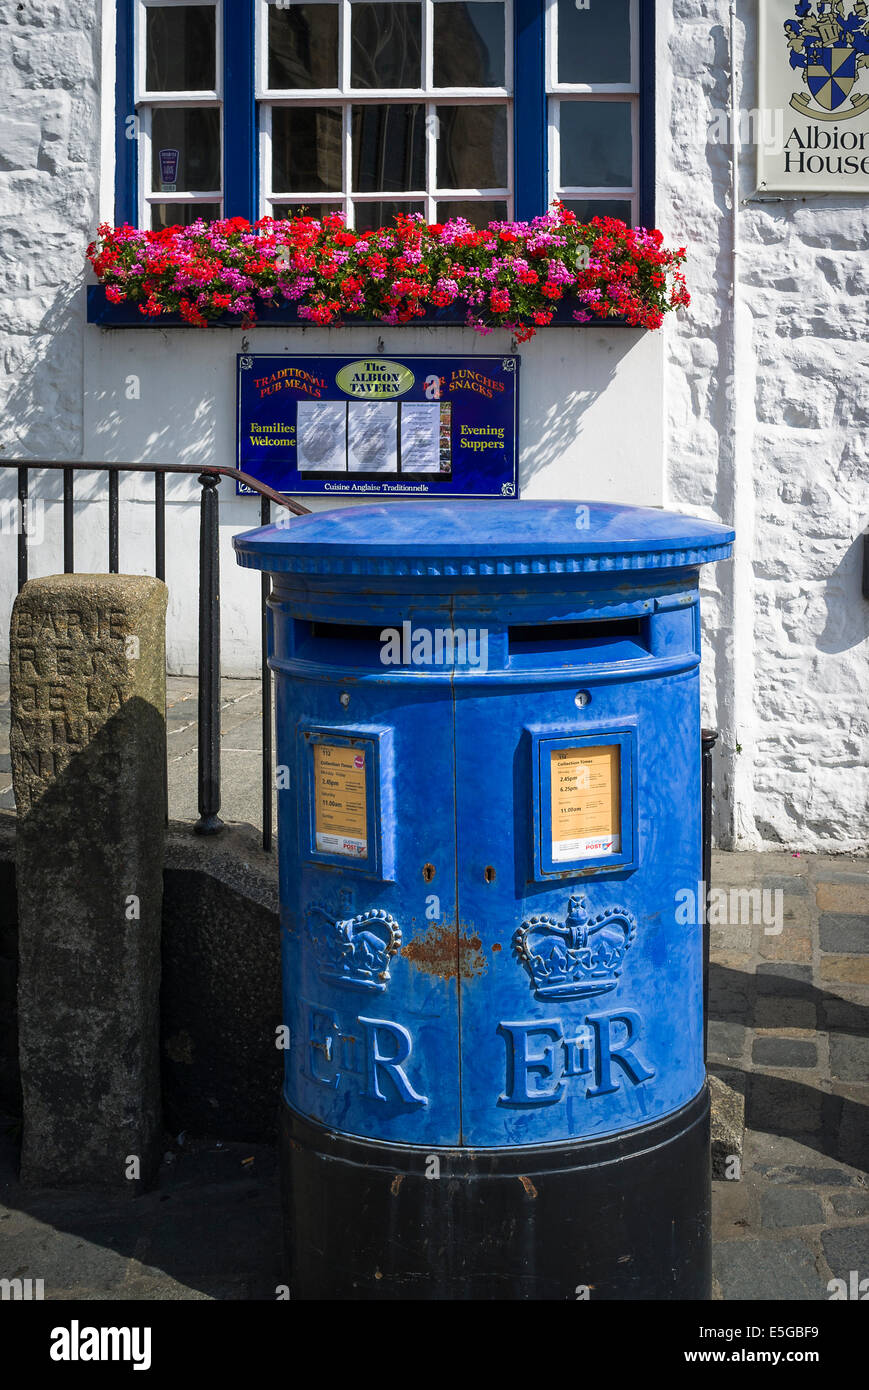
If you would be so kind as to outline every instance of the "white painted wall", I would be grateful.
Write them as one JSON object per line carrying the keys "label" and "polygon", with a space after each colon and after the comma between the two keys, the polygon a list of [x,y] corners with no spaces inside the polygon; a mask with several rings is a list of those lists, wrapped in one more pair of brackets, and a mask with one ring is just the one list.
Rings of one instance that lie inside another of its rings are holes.
{"label": "white painted wall", "polygon": [[[546,330],[522,349],[520,478],[525,497],[593,498],[670,506],[739,523],[737,557],[705,574],[704,716],[722,732],[717,772],[720,839],[727,844],[854,849],[867,844],[867,605],[860,595],[859,538],[868,521],[865,388],[867,357],[866,201],[816,197],[796,205],[744,205],[739,214],[742,250],[734,334],[730,149],[707,141],[709,126],[727,105],[728,0],[658,0],[658,220],[669,240],[689,245],[693,307],[658,334],[590,328]],[[84,323],[84,247],[112,205],[112,0],[29,0],[25,8],[0,7],[0,283],[5,311],[0,324],[0,457],[233,463],[234,359],[244,340],[240,330],[102,330]],[[247,335],[250,351],[370,353],[382,335],[388,352],[489,353],[509,348],[507,336],[417,327],[398,330],[254,329]],[[226,673],[250,674],[258,663],[258,575],[236,568],[230,535],[257,522],[258,504],[221,486],[223,658]],[[168,483],[169,660],[174,671],[195,670],[197,511],[195,480]],[[121,569],[146,573],[153,564],[152,483],[130,476],[121,485]],[[104,568],[107,548],[104,476],[78,477],[76,568]],[[46,499],[45,538],[32,552],[33,575],[60,568],[60,479],[32,476],[33,489]],[[15,535],[0,534],[0,635],[5,641],[14,582]],[[754,0],[739,0],[738,40],[748,24],[743,71],[753,79]],[[14,497],[14,473],[0,470],[0,499]],[[751,158],[743,166],[742,199],[753,191]],[[748,108],[755,104],[750,80],[739,98]]]}
{"label": "white painted wall", "polygon": [[[866,246],[869,239],[869,198],[840,195],[757,203],[754,149],[739,150],[738,263],[733,317],[732,150],[707,138],[729,105],[729,0],[676,0],[659,6],[658,66],[659,158],[658,221],[667,236],[691,247],[688,275],[694,302],[667,335],[666,402],[667,504],[732,519],[739,533],[733,565],[719,565],[706,605],[705,709],[723,733],[716,775],[720,838],[737,845],[866,850],[869,819],[869,606],[861,595],[862,535],[869,524],[869,443],[867,439],[869,362]],[[757,6],[738,0],[735,31],[738,110],[756,109]]]}

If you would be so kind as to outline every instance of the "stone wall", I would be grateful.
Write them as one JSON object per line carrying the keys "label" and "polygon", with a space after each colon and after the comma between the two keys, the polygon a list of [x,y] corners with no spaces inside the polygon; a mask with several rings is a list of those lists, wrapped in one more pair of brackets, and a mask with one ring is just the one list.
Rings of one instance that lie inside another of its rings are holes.
{"label": "stone wall", "polygon": [[[667,376],[668,502],[683,510],[706,510],[734,520],[739,532],[733,567],[717,566],[720,589],[707,595],[706,706],[723,730],[717,770],[721,838],[744,847],[783,844],[804,848],[866,849],[869,802],[869,650],[869,606],[861,596],[862,535],[869,521],[867,367],[869,198],[842,195],[756,202],[755,150],[744,142],[739,151],[738,275],[733,305],[732,149],[718,138],[729,97],[729,6],[726,0],[674,0],[660,6],[659,60],[658,221],[667,235],[689,245],[692,308],[669,327]],[[756,108],[756,4],[739,0],[736,30],[738,104],[745,122]]]}
{"label": "stone wall", "polygon": [[0,454],[74,458],[81,457],[83,416],[82,382],[84,301],[82,251],[93,235],[97,219],[100,165],[100,6],[97,0],[9,0],[0,7],[0,292],[4,308],[0,321],[0,413],[3,419]]}

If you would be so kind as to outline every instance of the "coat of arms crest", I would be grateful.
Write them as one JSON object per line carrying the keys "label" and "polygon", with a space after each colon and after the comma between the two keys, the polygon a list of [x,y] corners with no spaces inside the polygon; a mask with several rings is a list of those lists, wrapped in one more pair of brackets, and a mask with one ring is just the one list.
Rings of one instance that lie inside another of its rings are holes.
{"label": "coat of arms crest", "polygon": [[866,0],[852,0],[849,15],[844,14],[846,0],[797,0],[795,18],[785,22],[784,28],[792,69],[800,72],[807,90],[792,94],[790,105],[802,115],[821,120],[843,120],[865,113],[869,107],[869,94],[851,94],[865,68],[869,67],[869,7]]}

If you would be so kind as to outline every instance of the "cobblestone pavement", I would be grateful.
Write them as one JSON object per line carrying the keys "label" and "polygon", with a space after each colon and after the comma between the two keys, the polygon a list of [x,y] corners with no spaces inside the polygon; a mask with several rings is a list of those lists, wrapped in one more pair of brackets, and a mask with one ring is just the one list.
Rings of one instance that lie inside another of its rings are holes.
{"label": "cobblestone pavement", "polygon": [[869,1277],[869,860],[776,852],[714,855],[712,885],[727,894],[730,921],[741,915],[730,890],[766,890],[767,919],[775,918],[776,892],[782,911],[780,933],[760,925],[711,926],[709,1068],[746,1095],[746,1134],[740,1178],[713,1183],[714,1266],[717,1298],[826,1300],[831,1278]]}
{"label": "cobblestone pavement", "polygon": [[[745,1094],[747,1127],[741,1164],[730,1164],[733,1178],[713,1183],[715,1298],[827,1300],[831,1279],[843,1279],[845,1292],[869,1272],[869,860],[783,852],[715,854],[712,885],[726,895],[726,918],[711,928],[709,1068]],[[279,1223],[273,1150],[209,1140],[170,1144],[156,1191],[131,1202],[62,1193],[24,1193],[17,1185],[17,1128],[13,1120],[0,1144],[0,1277],[43,1277],[48,1298],[271,1299],[280,1280]],[[259,682],[224,680],[222,692],[223,817],[260,825]],[[196,817],[196,681],[171,676],[167,699],[170,815],[188,820]],[[8,706],[0,689],[0,806],[12,806],[8,753]]]}

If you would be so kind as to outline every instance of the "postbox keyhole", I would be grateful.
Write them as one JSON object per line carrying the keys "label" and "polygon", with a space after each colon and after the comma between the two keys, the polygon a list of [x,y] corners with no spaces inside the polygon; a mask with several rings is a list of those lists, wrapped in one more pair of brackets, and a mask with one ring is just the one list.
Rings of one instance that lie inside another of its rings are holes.
{"label": "postbox keyhole", "polygon": [[433,880],[436,871],[434,865],[430,863],[426,863],[423,867],[422,874],[425,882],[429,883]]}
{"label": "postbox keyhole", "polygon": [[484,877],[486,882],[491,883],[495,881],[496,875],[496,871],[493,865],[486,865],[484,872]]}

